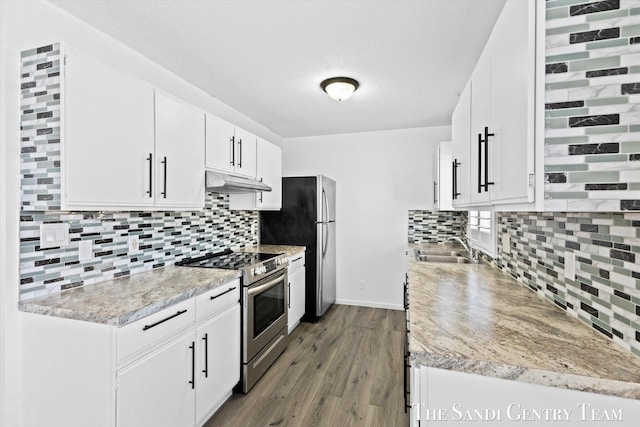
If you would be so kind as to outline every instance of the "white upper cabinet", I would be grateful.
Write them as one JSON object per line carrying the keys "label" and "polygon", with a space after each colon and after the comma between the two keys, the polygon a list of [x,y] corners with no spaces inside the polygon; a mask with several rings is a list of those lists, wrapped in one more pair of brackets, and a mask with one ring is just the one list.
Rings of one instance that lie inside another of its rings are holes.
{"label": "white upper cabinet", "polygon": [[252,178],[256,178],[257,156],[257,140],[256,136],[228,122],[210,114],[206,114],[206,167],[212,169],[228,173]]}
{"label": "white upper cabinet", "polygon": [[452,169],[451,142],[441,142],[438,145],[433,157],[434,163],[433,189],[434,195],[434,209],[439,210],[452,210]]}
{"label": "white upper cabinet", "polygon": [[235,127],[235,174],[255,179],[257,171],[257,137],[241,128]]}
{"label": "white upper cabinet", "polygon": [[206,167],[218,170],[224,172],[235,173],[234,150],[235,150],[234,137],[235,128],[234,125],[211,114],[207,113],[206,116]]}
{"label": "white upper cabinet", "polygon": [[155,181],[154,198],[157,206],[180,208],[200,208],[204,207],[205,183],[204,165],[205,147],[205,130],[204,113],[166,95],[156,92],[155,98],[156,126],[154,169]]}
{"label": "white upper cabinet", "polygon": [[262,192],[257,194],[257,208],[260,210],[279,210],[282,206],[282,151],[280,147],[258,137],[257,154],[258,163],[257,166],[257,178],[261,180],[272,188],[272,192]]}
{"label": "white upper cabinet", "polygon": [[[535,113],[536,32],[535,27],[536,2],[516,1],[507,1],[477,64],[470,81],[462,95],[452,118],[453,148],[454,161],[458,158],[457,179],[458,196],[452,204],[457,207],[528,203],[534,201]],[[467,122],[466,114],[468,102],[470,106],[469,133],[468,138],[464,127]]]}
{"label": "white upper cabinet", "polygon": [[257,173],[256,178],[271,187],[273,191],[244,194],[230,194],[230,209],[235,210],[280,210],[282,206],[282,152],[280,147],[258,137],[257,142]]}
{"label": "white upper cabinet", "polygon": [[168,209],[201,209],[204,205],[204,113],[161,93],[154,94],[153,88],[86,54],[67,46],[64,70],[62,142],[62,210]]}
{"label": "white upper cabinet", "polygon": [[62,129],[62,210],[83,209],[96,210],[111,207],[153,207],[154,200],[149,191],[153,184],[150,180],[150,170],[154,149],[154,96],[153,89],[127,76],[114,68],[71,47],[66,46],[66,61],[61,99],[63,103]]}
{"label": "white upper cabinet", "polygon": [[467,205],[470,201],[470,176],[471,170],[470,157],[471,105],[471,90],[472,82],[469,81],[460,96],[460,98],[452,116],[452,144],[451,148],[452,166],[452,205],[455,207]]}

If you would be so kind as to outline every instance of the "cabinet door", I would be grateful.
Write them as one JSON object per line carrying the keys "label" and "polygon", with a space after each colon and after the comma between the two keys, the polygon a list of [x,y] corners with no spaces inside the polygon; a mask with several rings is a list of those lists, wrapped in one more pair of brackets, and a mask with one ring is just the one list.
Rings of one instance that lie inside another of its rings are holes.
{"label": "cabinet door", "polygon": [[452,210],[452,171],[451,142],[441,142],[438,146],[436,151],[435,168],[436,172],[434,190],[436,193],[434,196],[435,202],[434,207],[439,210]]}
{"label": "cabinet door", "polygon": [[452,176],[453,186],[452,193],[453,199],[452,203],[454,207],[467,205],[470,201],[470,177],[471,167],[470,163],[471,107],[471,91],[472,83],[470,80],[462,93],[452,116]]}
{"label": "cabinet door", "polygon": [[230,308],[206,322],[197,329],[198,354],[197,373],[196,420],[199,425],[210,416],[213,410],[218,408],[222,403],[223,397],[230,392],[240,379],[240,339],[241,335],[240,326],[240,304],[235,304]]}
{"label": "cabinet door", "polygon": [[258,137],[257,144],[257,178],[261,180],[272,188],[271,192],[258,193],[257,206],[258,210],[279,210],[282,206],[282,153],[281,148]]}
{"label": "cabinet door", "polygon": [[256,136],[240,128],[236,127],[235,130],[235,172],[236,174],[252,178],[256,178],[257,166],[257,143]]}
{"label": "cabinet door", "polygon": [[128,77],[114,68],[71,47],[67,47],[64,83],[62,98],[64,111],[62,144],[63,148],[63,183],[62,209],[80,208],[96,210],[111,207],[141,207],[153,205],[150,176],[150,164],[154,146],[154,121],[153,90],[140,82]]}
{"label": "cabinet door", "polygon": [[512,2],[506,3],[492,34],[491,57],[491,116],[492,127],[489,131],[496,135],[489,139],[490,154],[493,165],[490,178],[495,184],[491,190],[493,201],[526,202],[533,201],[534,189],[529,184],[529,175],[534,173],[534,111],[535,53],[535,2]]}
{"label": "cabinet door", "polygon": [[204,206],[205,184],[204,162],[205,146],[205,132],[204,113],[192,108],[181,102],[156,91],[155,98],[156,129],[155,142],[155,190],[154,195],[156,206],[180,208],[191,208],[200,209]]}
{"label": "cabinet door", "polygon": [[206,114],[206,167],[233,174],[235,165],[234,152],[235,148],[234,139],[234,126],[230,123],[210,114]]}
{"label": "cabinet door", "polygon": [[194,422],[195,389],[193,384],[195,349],[194,334],[192,332],[172,342],[118,372],[117,377],[118,382],[117,399],[117,427],[163,427],[192,426]]}
{"label": "cabinet door", "polygon": [[[493,185],[481,189],[481,184],[487,182],[494,182],[494,177],[491,171],[493,164],[491,156],[487,157],[487,144],[481,142],[485,137],[485,128],[488,128],[488,133],[495,133],[495,129],[492,123],[491,108],[491,56],[490,45],[487,44],[472,74],[471,97],[471,115],[470,156],[469,160],[470,166],[470,202],[476,204],[490,201],[493,189]],[[494,142],[494,137],[488,137],[490,145]],[[488,147],[493,148],[493,144]],[[490,149],[489,153],[494,152]]]}
{"label": "cabinet door", "polygon": [[299,323],[305,312],[305,271],[304,267],[294,272],[289,274],[288,278],[289,282],[289,297],[288,320],[288,331],[291,332]]}

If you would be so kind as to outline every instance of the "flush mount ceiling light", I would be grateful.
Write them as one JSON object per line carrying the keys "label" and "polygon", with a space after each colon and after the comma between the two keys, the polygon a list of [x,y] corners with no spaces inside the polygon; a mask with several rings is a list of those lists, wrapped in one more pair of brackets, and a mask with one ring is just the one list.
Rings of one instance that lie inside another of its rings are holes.
{"label": "flush mount ceiling light", "polygon": [[333,99],[337,101],[342,101],[347,99],[359,88],[359,83],[354,79],[346,77],[335,77],[324,80],[320,84],[321,88]]}

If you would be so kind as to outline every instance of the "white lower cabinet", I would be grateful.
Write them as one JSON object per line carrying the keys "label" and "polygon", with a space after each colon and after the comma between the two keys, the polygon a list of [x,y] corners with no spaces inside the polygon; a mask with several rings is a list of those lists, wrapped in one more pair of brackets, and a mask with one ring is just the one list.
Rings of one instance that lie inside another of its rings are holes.
{"label": "white lower cabinet", "polygon": [[203,323],[197,330],[197,338],[196,391],[196,419],[197,425],[202,425],[219,407],[225,401],[233,387],[238,383],[240,375],[240,338],[241,334],[240,327],[240,305],[236,304],[222,313]]}
{"label": "white lower cabinet", "polygon": [[626,427],[637,426],[640,419],[640,401],[549,386],[540,385],[422,366],[413,366],[412,370],[411,413],[411,426],[475,426],[552,425],[560,425],[597,427],[609,424]]}
{"label": "white lower cabinet", "polygon": [[135,427],[164,427],[191,426],[194,422],[194,405],[196,394],[192,382],[192,372],[194,349],[194,334],[191,332],[153,352],[127,367],[118,371],[117,378],[117,426],[122,427],[128,426]]}
{"label": "white lower cabinet", "polygon": [[288,312],[288,330],[289,334],[299,323],[305,312],[305,254],[301,253],[290,258],[290,262],[288,270],[289,303]]}
{"label": "white lower cabinet", "polygon": [[231,394],[240,377],[240,283],[238,279],[224,285],[171,306],[120,328],[102,324],[27,313],[23,314],[24,383],[21,391],[25,402],[40,402],[24,413],[24,427],[38,427],[43,425],[75,427],[187,427],[203,425]]}

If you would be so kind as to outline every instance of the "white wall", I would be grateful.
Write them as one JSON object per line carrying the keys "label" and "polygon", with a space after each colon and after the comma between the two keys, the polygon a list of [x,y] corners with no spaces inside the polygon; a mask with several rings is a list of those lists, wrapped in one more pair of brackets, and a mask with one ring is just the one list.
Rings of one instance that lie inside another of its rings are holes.
{"label": "white wall", "polygon": [[20,82],[19,77],[19,51],[50,44],[57,41],[67,42],[112,64],[135,76],[204,110],[209,111],[270,141],[282,145],[282,139],[268,129],[196,88],[165,69],[159,67],[147,58],[99,32],[47,2],[41,1],[0,1],[0,226],[0,426],[21,426],[22,400],[28,398],[21,388],[20,314],[17,308],[19,276],[18,272],[19,224],[19,158],[20,154],[19,109]]}
{"label": "white wall", "polygon": [[[285,139],[283,147],[284,176],[297,176],[323,174],[337,181],[336,219],[337,233],[337,303],[402,309],[404,275],[406,271],[406,257],[408,209],[431,209],[433,198],[432,173],[432,156],[438,142],[450,140],[450,126]],[[360,289],[361,280],[365,280],[365,290]]]}

